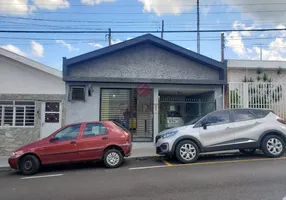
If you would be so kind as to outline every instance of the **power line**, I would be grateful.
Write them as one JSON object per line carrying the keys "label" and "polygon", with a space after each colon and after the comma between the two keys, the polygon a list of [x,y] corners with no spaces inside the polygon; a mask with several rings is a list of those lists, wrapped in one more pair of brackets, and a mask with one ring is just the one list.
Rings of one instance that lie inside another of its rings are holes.
{"label": "power line", "polygon": [[[102,13],[96,12],[45,12],[41,11],[40,13],[47,14],[66,14],[68,15],[72,14],[91,15],[146,15],[146,13],[136,13],[118,12],[100,12]],[[253,11],[239,12],[235,11],[229,12],[208,12],[208,15],[225,14],[238,14],[257,13],[273,13],[273,12],[277,13],[286,12],[286,10],[259,10],[257,11]],[[179,13],[182,15],[196,15],[196,13],[182,12],[184,13]],[[27,13],[24,11],[18,11],[12,10],[9,12],[20,13]],[[175,14],[171,12],[167,13],[162,13],[165,14]],[[151,13],[155,14],[156,13],[150,12]]]}
{"label": "power line", "polygon": [[[199,6],[205,6],[209,7],[210,6],[219,7],[223,5],[234,6],[245,6],[245,5],[249,6],[260,5],[258,6],[265,5],[282,5],[286,4],[285,2],[274,2],[272,3],[252,3],[246,4],[248,3],[236,4],[226,4],[228,3],[222,4],[202,4]],[[129,4],[111,5],[113,4],[106,5],[103,4],[99,6],[101,7],[104,6],[108,6],[108,7],[112,6],[117,7],[142,7],[142,4],[135,5],[133,4]],[[70,7],[86,7],[90,5],[78,4],[71,4]],[[154,6],[171,7],[172,7],[172,5],[166,4],[151,4]],[[37,3],[36,5],[40,6],[51,5],[59,5],[55,3],[46,3],[48,4],[40,3],[42,4]],[[3,5],[21,5],[23,4],[11,3],[0,3]],[[179,5],[186,6],[196,6],[196,4],[181,4]]]}
{"label": "power line", "polygon": [[[70,33],[77,34],[82,33],[80,34],[97,33],[108,33],[108,31],[91,31],[87,30],[71,31],[59,31],[51,30],[53,31],[30,30],[0,30],[0,33],[37,33],[41,34],[58,33]],[[241,29],[227,29],[207,30],[200,30],[199,32],[207,33],[222,32],[246,32],[244,31],[253,32],[258,32],[277,31],[285,31],[286,29],[286,28],[263,28],[259,29],[247,29],[249,30]],[[162,32],[160,30],[154,31],[155,30],[135,31],[126,31],[116,30],[111,32],[114,33],[158,33]],[[195,30],[166,30],[165,33],[196,33],[199,31]]]}

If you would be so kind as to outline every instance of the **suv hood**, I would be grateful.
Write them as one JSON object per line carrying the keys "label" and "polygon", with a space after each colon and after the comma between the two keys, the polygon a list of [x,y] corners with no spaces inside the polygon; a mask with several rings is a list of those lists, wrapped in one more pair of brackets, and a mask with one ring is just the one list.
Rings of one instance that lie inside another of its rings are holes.
{"label": "suv hood", "polygon": [[165,134],[166,132],[175,131],[179,131],[187,128],[191,128],[195,125],[186,125],[188,126],[174,127],[176,128],[167,129],[159,133],[158,136]]}

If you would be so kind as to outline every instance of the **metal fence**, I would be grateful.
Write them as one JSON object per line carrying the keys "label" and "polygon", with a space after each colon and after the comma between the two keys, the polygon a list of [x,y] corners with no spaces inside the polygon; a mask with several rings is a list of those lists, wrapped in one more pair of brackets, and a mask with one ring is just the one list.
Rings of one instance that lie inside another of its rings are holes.
{"label": "metal fence", "polygon": [[228,108],[257,108],[272,109],[276,114],[285,119],[286,113],[286,83],[276,82],[270,83],[250,82],[252,83],[238,82],[231,82],[228,86]]}

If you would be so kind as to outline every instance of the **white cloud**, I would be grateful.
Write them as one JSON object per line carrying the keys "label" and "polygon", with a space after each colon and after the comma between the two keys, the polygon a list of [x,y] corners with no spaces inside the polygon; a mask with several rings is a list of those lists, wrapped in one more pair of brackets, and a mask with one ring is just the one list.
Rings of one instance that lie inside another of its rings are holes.
{"label": "white cloud", "polygon": [[93,5],[97,4],[104,3],[104,2],[109,3],[117,1],[118,0],[81,0],[81,3],[87,5]]}
{"label": "white cloud", "polygon": [[99,44],[100,43],[96,43],[90,42],[92,43],[87,43],[90,45],[97,48],[103,48],[103,45]]}
{"label": "white cloud", "polygon": [[1,13],[17,15],[22,15],[31,12],[34,8],[33,6],[29,5],[28,0],[14,0],[10,1],[4,0],[0,0],[0,11]]}
{"label": "white cloud", "polygon": [[43,9],[54,10],[60,8],[68,8],[69,6],[70,5],[68,0],[33,0],[35,6],[36,5],[38,8]]}
{"label": "white cloud", "polygon": [[243,41],[240,33],[236,31],[235,31],[231,32],[232,33],[226,35],[226,46],[231,48],[238,56],[244,56],[246,52],[246,48],[244,43]]}
{"label": "white cloud", "polygon": [[[250,26],[246,26],[245,24],[238,21],[235,21],[233,25],[233,28],[237,30],[239,29],[242,30],[247,30],[254,29],[255,27],[255,25],[254,24]],[[251,32],[247,31],[242,31],[241,34],[243,36],[251,36]]]}
{"label": "white cloud", "polygon": [[6,45],[0,46],[2,48],[12,52],[23,56],[27,56],[27,54],[25,53],[19,48],[13,45],[10,44]]}
{"label": "white cloud", "polygon": [[180,14],[180,13],[192,10],[195,6],[196,4],[196,0],[137,0],[140,2],[144,5],[143,10],[145,12],[153,12],[157,14],[157,15],[168,14]]}
{"label": "white cloud", "polygon": [[44,47],[39,43],[35,41],[31,41],[31,43],[32,55],[36,57],[43,57],[44,51]]}
{"label": "white cloud", "polygon": [[39,8],[39,9],[43,9],[54,10],[60,8],[66,8],[70,5],[68,0],[31,0],[33,1],[25,0],[9,0],[11,1],[4,0],[0,0],[0,13],[15,15],[25,15],[29,13],[31,13]]}
{"label": "white cloud", "polygon": [[[284,19],[286,16],[286,11],[285,13],[286,8],[286,4],[272,3],[274,1],[268,0],[238,0],[220,0],[220,1],[230,5],[237,10],[241,12],[242,12],[244,17],[250,17],[256,21],[265,22],[272,22],[275,24],[279,24],[280,19]],[[271,11],[269,12],[262,12],[264,11]],[[278,12],[273,12],[273,11],[277,11]]]}
{"label": "white cloud", "polygon": [[74,47],[70,44],[65,42],[66,41],[60,40],[56,40],[56,43],[66,47],[67,48],[69,52],[74,51],[79,51],[79,49]]}
{"label": "white cloud", "polygon": [[115,44],[122,42],[122,40],[118,39],[112,39],[111,42],[112,45]]}

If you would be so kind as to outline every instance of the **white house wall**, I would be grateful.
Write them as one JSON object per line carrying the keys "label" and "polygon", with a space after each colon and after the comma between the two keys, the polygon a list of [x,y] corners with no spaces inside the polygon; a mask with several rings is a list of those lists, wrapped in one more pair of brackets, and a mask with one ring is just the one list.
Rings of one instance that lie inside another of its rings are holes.
{"label": "white house wall", "polygon": [[286,82],[286,70],[282,71],[282,72],[279,76],[277,73],[277,69],[263,69],[261,74],[257,74],[257,69],[248,69],[244,68],[238,69],[229,68],[228,71],[228,82],[241,82],[243,81],[245,76],[246,76],[248,80],[251,76],[255,82],[256,80],[257,82],[257,76],[260,76],[262,79],[262,77],[265,72],[268,76],[270,78],[275,82]]}
{"label": "white house wall", "polygon": [[0,57],[0,94],[65,94],[65,85],[61,78],[54,76],[42,71],[33,68],[11,59],[1,56]]}

